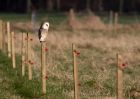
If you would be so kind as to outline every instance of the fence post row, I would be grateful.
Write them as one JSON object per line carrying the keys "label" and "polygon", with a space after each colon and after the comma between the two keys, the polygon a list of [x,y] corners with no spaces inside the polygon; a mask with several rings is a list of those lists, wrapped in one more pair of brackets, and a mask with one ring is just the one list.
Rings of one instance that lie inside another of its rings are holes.
{"label": "fence post row", "polygon": [[[7,30],[7,41],[8,57],[11,57],[12,59],[12,67],[15,68],[16,68],[15,48],[15,34],[14,32],[10,32],[10,22],[7,22],[7,26],[1,19],[0,22],[0,50],[4,51],[6,46],[5,43],[6,37],[4,33],[6,33],[6,28]],[[29,66],[28,67],[28,76],[29,80],[32,80],[32,66],[30,62],[31,62],[31,47],[30,37],[29,33],[22,33],[22,62],[21,67],[22,65],[22,76],[26,75],[25,74],[25,65]],[[117,89],[117,99],[122,99],[124,98],[123,93],[123,69],[121,67],[123,63],[123,59],[121,55],[119,54],[117,54],[117,86],[116,91]],[[76,48],[74,44],[72,44],[72,48],[73,62],[73,68],[74,86],[74,98],[76,99],[80,99],[79,83],[78,76],[78,72],[77,59],[76,54],[77,56],[76,49]],[[46,76],[47,78],[46,71],[46,51],[45,53],[46,47],[46,42],[41,42],[41,73],[42,89],[42,93],[45,94],[46,94]],[[116,33],[118,19],[118,15],[119,14],[115,13],[115,17],[114,30]],[[111,13],[111,20],[112,18],[112,11]],[[112,23],[111,21],[110,23]]]}

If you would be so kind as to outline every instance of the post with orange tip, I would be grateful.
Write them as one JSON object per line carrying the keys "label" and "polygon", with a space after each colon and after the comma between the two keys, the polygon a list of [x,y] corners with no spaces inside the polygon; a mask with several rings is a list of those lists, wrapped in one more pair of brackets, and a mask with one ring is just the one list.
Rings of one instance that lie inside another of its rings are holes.
{"label": "post with orange tip", "polygon": [[74,79],[74,99],[80,99],[79,92],[79,87],[78,74],[78,69],[76,61],[77,61],[76,58],[76,52],[75,54],[76,49],[74,44],[72,44],[72,48],[73,58],[73,65]]}

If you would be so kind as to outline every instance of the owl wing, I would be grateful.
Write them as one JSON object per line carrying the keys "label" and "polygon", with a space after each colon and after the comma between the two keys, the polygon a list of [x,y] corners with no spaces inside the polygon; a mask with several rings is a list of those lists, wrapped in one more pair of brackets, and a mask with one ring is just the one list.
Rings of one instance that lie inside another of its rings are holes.
{"label": "owl wing", "polygon": [[41,41],[45,41],[45,40],[47,36],[48,30],[40,28],[38,34],[39,40]]}
{"label": "owl wing", "polygon": [[40,28],[38,32],[38,35],[40,41],[42,29]]}

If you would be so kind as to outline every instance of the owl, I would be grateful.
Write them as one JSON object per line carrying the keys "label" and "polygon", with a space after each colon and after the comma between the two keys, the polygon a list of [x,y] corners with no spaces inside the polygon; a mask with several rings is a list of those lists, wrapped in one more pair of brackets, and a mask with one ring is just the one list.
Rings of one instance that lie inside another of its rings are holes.
{"label": "owl", "polygon": [[49,27],[49,22],[43,22],[40,27],[38,33],[39,41],[42,42],[46,41],[47,36]]}

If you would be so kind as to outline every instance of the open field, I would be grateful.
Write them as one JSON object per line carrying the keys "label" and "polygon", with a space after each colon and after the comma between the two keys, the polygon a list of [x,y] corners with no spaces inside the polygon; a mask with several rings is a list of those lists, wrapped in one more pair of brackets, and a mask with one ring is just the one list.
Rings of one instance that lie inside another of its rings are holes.
{"label": "open field", "polygon": [[[29,82],[26,77],[22,79],[20,76],[20,68],[17,72],[10,69],[10,60],[0,61],[0,71],[2,80],[0,83],[4,84],[2,87],[0,84],[0,96],[6,99],[9,97],[16,97],[12,99],[16,99],[48,99],[72,99],[74,94],[73,85],[73,77],[72,54],[72,43],[75,43],[77,48],[80,52],[80,56],[78,56],[78,62],[80,86],[80,93],[81,99],[105,99],[106,96],[111,97],[108,99],[115,99],[116,93],[116,77],[117,63],[116,54],[119,53],[123,55],[126,62],[127,66],[124,70],[124,96],[128,99],[131,93],[130,89],[135,89],[135,91],[140,91],[140,35],[140,31],[139,16],[135,17],[136,16],[122,16],[119,23],[125,25],[117,29],[117,33],[112,30],[108,30],[107,28],[103,30],[93,30],[85,29],[71,30],[67,24],[67,20],[66,14],[59,14],[59,13],[55,15],[54,14],[44,15],[46,14],[38,15],[36,26],[34,30],[30,23],[30,15],[16,15],[0,14],[0,19],[7,20],[12,22],[12,28],[16,33],[16,51],[18,56],[21,52],[21,46],[19,42],[21,42],[21,36],[20,32],[24,31],[28,31],[32,32],[31,36],[33,39],[32,46],[33,50],[32,51],[33,61],[35,61],[33,80],[32,82]],[[42,97],[40,90],[39,84],[40,84],[39,78],[40,74],[40,44],[36,33],[39,26],[40,20],[50,20],[50,29],[47,41],[47,46],[48,50],[47,55],[47,73],[48,77],[47,82],[47,95]],[[103,20],[106,24],[109,23],[108,17],[106,15],[105,17],[101,16],[101,20]],[[9,59],[1,53],[1,58]],[[20,66],[20,59],[17,66]],[[7,69],[4,67],[8,65]],[[15,21],[15,18],[19,20]],[[83,18],[80,17],[79,20]],[[17,75],[13,73],[14,71]],[[139,99],[139,97],[135,98]]]}

